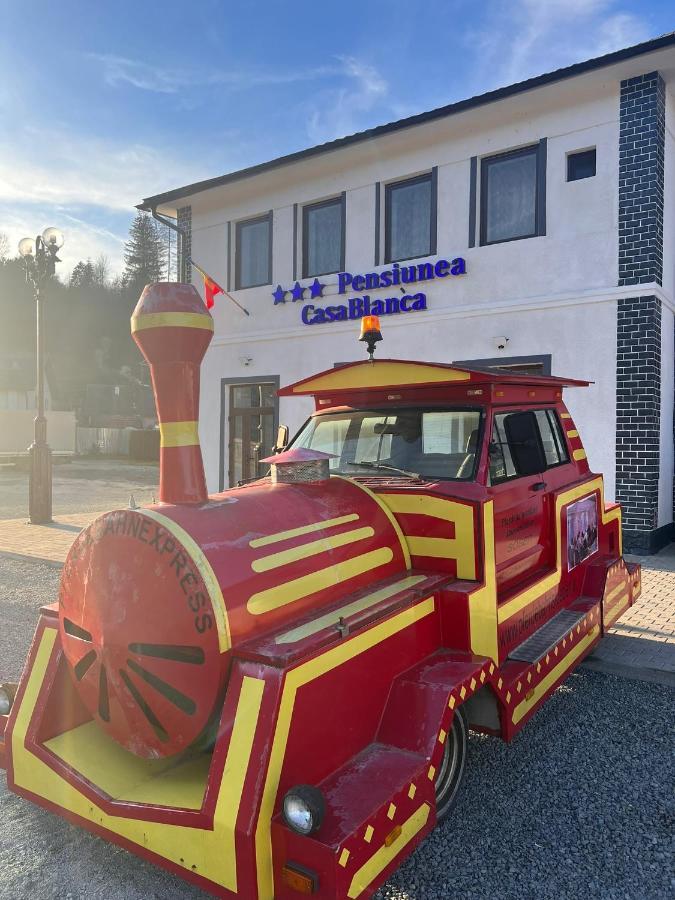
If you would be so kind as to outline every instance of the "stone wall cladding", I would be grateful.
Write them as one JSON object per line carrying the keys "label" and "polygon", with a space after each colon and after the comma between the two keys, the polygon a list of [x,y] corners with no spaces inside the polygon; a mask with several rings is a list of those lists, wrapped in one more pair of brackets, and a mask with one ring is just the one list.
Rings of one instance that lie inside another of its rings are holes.
{"label": "stone wall cladding", "polygon": [[652,282],[662,283],[663,247],[664,158],[665,150],[665,88],[663,80],[657,71],[622,81],[620,91],[619,192],[619,285],[631,285]]}
{"label": "stone wall cladding", "polygon": [[179,257],[178,278],[180,282],[187,283],[191,282],[192,267],[187,261],[191,254],[192,218],[191,206],[186,206],[177,209],[177,227],[181,229],[182,235],[180,241]]}
{"label": "stone wall cladding", "polygon": [[634,552],[653,552],[652,536],[658,525],[660,441],[661,367],[661,302],[656,296],[639,296],[619,300],[617,314],[617,405],[616,428],[616,499],[623,507],[624,550]]}

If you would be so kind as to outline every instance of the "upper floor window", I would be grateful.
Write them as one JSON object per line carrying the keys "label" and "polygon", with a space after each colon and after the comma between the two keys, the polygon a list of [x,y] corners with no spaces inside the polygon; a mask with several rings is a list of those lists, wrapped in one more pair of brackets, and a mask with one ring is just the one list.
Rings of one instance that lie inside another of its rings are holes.
{"label": "upper floor window", "polygon": [[345,226],[345,202],[343,197],[303,206],[303,278],[334,273],[344,270]]}
{"label": "upper floor window", "polygon": [[435,171],[429,174],[386,185],[385,202],[385,262],[391,262],[436,254],[436,182]]}
{"label": "upper floor window", "polygon": [[272,213],[236,223],[236,261],[235,284],[237,289],[253,287],[269,284],[272,280]]}
{"label": "upper floor window", "polygon": [[567,182],[596,176],[596,148],[570,153],[567,157]]}
{"label": "upper floor window", "polygon": [[540,141],[539,145],[483,159],[481,163],[481,220],[480,237],[482,245],[536,236],[544,233],[545,217],[544,201],[545,179],[545,152]]}

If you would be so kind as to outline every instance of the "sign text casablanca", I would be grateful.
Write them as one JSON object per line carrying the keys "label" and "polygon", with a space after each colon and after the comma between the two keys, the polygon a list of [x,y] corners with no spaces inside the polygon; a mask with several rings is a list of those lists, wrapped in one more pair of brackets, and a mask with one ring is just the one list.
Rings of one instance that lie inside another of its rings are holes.
{"label": "sign text casablanca", "polygon": [[[320,307],[310,304],[303,306],[301,316],[302,322],[307,325],[320,324],[351,319],[358,319],[365,315],[387,315],[418,311],[427,309],[427,298],[425,293],[405,293],[403,286],[434,279],[466,274],[466,264],[464,258],[459,257],[452,260],[440,259],[435,262],[422,262],[405,266],[394,263],[391,268],[383,271],[352,275],[348,272],[340,272],[337,276],[338,294],[377,290],[390,287],[398,287],[402,293],[384,298],[371,299],[369,293],[351,297],[344,303]],[[286,302],[286,295],[290,293],[292,302],[305,299],[305,291],[310,290],[310,299],[323,298],[323,289],[327,286],[316,278],[310,286],[302,286],[297,280],[292,288],[285,290],[279,284],[272,295],[275,305]]]}

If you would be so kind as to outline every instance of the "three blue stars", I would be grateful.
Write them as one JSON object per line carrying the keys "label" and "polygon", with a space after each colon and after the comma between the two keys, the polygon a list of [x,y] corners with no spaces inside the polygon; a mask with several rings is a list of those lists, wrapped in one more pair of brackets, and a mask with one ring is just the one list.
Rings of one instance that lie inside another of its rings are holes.
{"label": "three blue stars", "polygon": [[323,298],[323,290],[327,285],[319,281],[318,276],[309,286],[302,286],[297,279],[292,289],[283,289],[279,283],[276,288],[272,293],[275,305],[286,302],[286,294],[290,292],[293,302],[306,299],[304,295],[306,290],[310,290],[310,299]]}

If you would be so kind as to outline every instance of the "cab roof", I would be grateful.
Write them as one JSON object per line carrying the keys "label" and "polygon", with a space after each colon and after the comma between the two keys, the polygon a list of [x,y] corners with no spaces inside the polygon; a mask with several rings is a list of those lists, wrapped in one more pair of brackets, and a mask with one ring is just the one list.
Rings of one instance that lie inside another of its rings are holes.
{"label": "cab roof", "polygon": [[486,393],[493,394],[492,388],[504,387],[553,389],[560,393],[563,387],[586,387],[592,382],[562,377],[511,372],[504,370],[458,367],[451,364],[389,359],[375,359],[355,362],[329,369],[279,389],[279,396],[337,396],[344,398],[348,395],[394,390],[414,389],[423,392],[431,389],[435,394],[438,388],[477,388],[482,385],[491,389]]}

